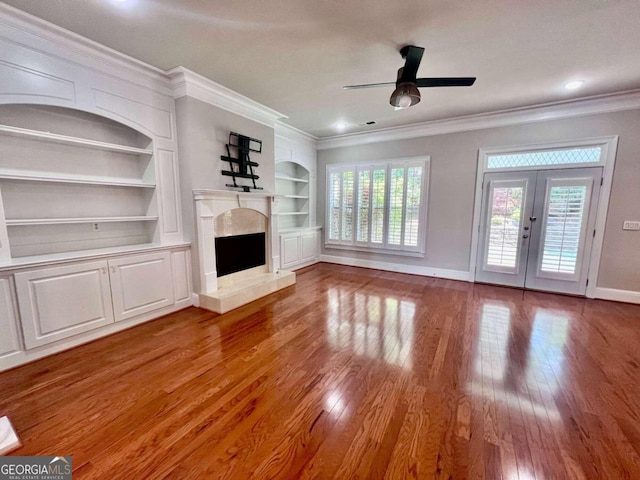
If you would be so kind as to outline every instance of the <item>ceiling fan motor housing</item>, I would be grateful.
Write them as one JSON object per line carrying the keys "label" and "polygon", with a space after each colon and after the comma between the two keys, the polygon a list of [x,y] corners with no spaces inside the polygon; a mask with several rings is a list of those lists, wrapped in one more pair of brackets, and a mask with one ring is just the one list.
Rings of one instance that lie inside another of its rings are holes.
{"label": "ceiling fan motor housing", "polygon": [[421,101],[421,95],[415,83],[406,82],[398,84],[390,98],[390,104],[395,107],[400,108],[407,108],[415,105]]}

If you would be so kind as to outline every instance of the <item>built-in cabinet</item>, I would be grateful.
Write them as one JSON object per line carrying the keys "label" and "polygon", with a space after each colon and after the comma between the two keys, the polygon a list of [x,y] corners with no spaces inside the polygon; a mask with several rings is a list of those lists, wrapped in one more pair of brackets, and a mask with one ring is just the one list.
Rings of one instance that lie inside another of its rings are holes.
{"label": "built-in cabinet", "polygon": [[0,339],[0,370],[74,345],[187,306],[191,304],[190,259],[188,246],[166,248],[156,247],[153,251],[107,256],[90,260],[63,262],[52,265],[36,265],[5,273],[0,278],[0,327],[3,334]]}
{"label": "built-in cabinet", "polygon": [[170,78],[156,69],[123,58],[99,46],[79,42],[40,23],[0,6],[3,27],[0,45],[0,371],[97,338],[191,305],[190,247],[183,237],[179,190],[175,106]]}
{"label": "built-in cabinet", "polygon": [[159,309],[174,304],[174,298],[172,280],[170,252],[159,252],[151,254],[115,259],[108,262],[115,321],[120,321]]}
{"label": "built-in cabinet", "polygon": [[26,348],[33,348],[119,321],[166,307],[174,303],[170,252],[159,252],[143,255],[135,255],[115,259],[76,263],[59,267],[42,268],[14,274]]}
{"label": "built-in cabinet", "polygon": [[5,357],[16,353],[22,350],[18,324],[18,318],[16,314],[15,302],[12,285],[12,280],[11,276],[0,276],[0,361]]}
{"label": "built-in cabinet", "polygon": [[321,227],[315,227],[313,228],[299,229],[280,234],[280,242],[281,268],[286,269],[299,268],[319,261],[320,253]]}
{"label": "built-in cabinet", "polygon": [[30,271],[14,274],[26,349],[32,348],[59,340],[106,325],[114,321],[108,269],[108,263],[104,261],[96,261]]}
{"label": "built-in cabinet", "polygon": [[280,238],[280,268],[285,269],[294,269],[317,262],[320,257],[320,227],[315,226],[317,158],[316,146],[313,140],[294,130],[283,127],[276,127],[275,150],[276,192],[279,196],[278,217],[278,227]]}

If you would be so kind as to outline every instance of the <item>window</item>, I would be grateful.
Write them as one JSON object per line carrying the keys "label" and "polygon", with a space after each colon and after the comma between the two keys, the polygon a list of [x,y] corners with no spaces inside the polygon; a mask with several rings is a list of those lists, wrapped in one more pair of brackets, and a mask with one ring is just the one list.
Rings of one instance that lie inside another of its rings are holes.
{"label": "window", "polygon": [[532,151],[518,153],[492,154],[487,156],[487,169],[501,169],[568,165],[601,163],[601,157],[602,147],[597,146],[595,147],[582,147],[563,149]]}
{"label": "window", "polygon": [[345,248],[368,249],[395,253],[404,252],[417,254],[424,253],[424,238],[426,223],[426,190],[429,159],[425,157],[390,161],[382,163],[350,165],[327,165],[327,245]]}

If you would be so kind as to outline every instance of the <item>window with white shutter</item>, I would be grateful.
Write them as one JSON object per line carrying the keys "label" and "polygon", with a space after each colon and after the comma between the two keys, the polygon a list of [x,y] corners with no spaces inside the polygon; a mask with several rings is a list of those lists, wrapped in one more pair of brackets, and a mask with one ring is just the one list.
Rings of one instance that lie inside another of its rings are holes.
{"label": "window with white shutter", "polygon": [[424,240],[426,229],[426,193],[429,159],[424,157],[396,160],[371,164],[341,165],[327,165],[327,228],[326,243],[328,247],[363,249],[400,254],[420,255],[424,253]]}
{"label": "window with white shutter", "polygon": [[586,224],[586,217],[585,206],[591,192],[592,178],[581,179],[549,179],[546,194],[546,208],[543,222],[543,233],[541,239],[541,254],[539,262],[539,276],[553,278],[573,279],[579,275],[578,271],[582,254],[584,231]]}

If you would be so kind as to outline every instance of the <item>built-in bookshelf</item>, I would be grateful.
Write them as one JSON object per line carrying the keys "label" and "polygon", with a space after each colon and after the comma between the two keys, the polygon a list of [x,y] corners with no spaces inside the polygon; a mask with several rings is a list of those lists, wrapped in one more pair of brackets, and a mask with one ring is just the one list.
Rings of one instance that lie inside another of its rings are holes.
{"label": "built-in bookshelf", "polygon": [[148,137],[125,125],[90,113],[58,107],[22,105],[1,105],[0,110],[0,152],[1,238],[8,239],[8,247],[2,245],[3,261],[20,258],[99,249],[129,248],[135,245],[155,244],[158,240],[158,216],[152,142]]}
{"label": "built-in bookshelf", "polygon": [[302,166],[293,162],[285,161],[276,164],[276,193],[282,195],[279,208],[279,228],[283,229],[307,227],[309,226],[310,191],[309,186],[309,171]]}

